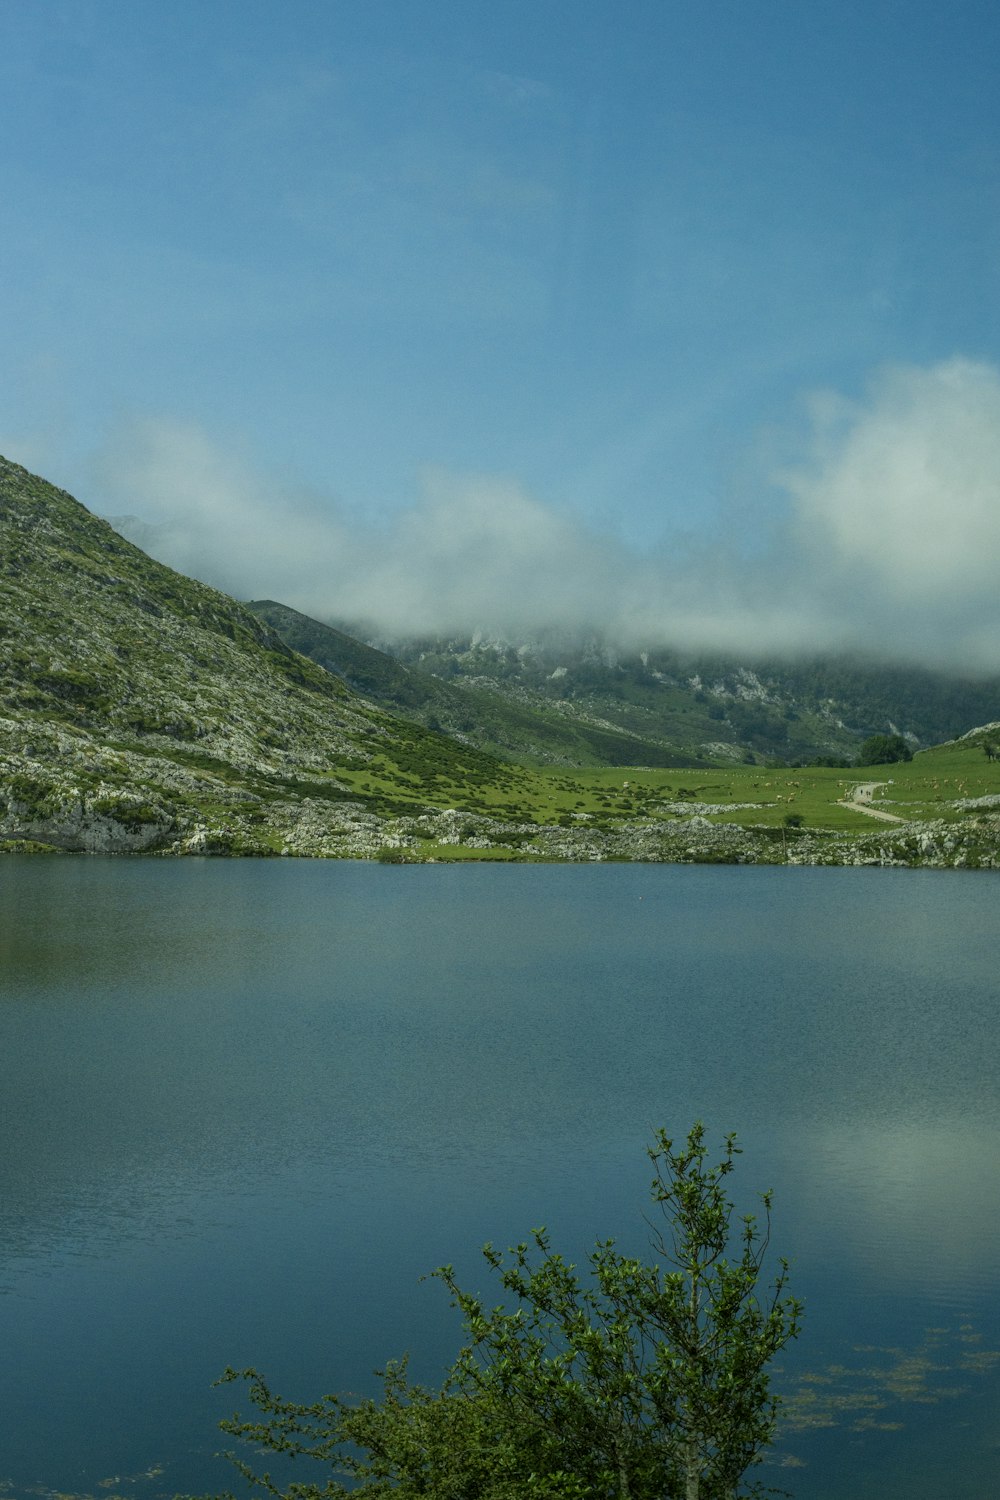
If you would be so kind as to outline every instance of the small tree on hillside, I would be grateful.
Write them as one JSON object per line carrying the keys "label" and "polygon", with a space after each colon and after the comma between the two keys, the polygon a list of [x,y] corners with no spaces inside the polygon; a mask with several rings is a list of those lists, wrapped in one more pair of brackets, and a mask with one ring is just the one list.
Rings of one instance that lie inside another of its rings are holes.
{"label": "small tree on hillside", "polygon": [[272,1495],[304,1500],[376,1499],[433,1500],[731,1500],[773,1437],[777,1403],[769,1391],[768,1364],[799,1329],[800,1304],[786,1293],[787,1266],[783,1260],[763,1297],[759,1286],[769,1239],[771,1195],[762,1195],[763,1225],[751,1214],[733,1225],[734,1206],[725,1189],[738,1149],[734,1135],[727,1137],[720,1162],[708,1166],[703,1127],[697,1123],[679,1148],[662,1130],[648,1152],[654,1166],[651,1244],[662,1261],[648,1264],[621,1254],[611,1239],[596,1243],[586,1280],[552,1248],[543,1228],[504,1255],[488,1245],[482,1252],[509,1300],[489,1310],[479,1297],[460,1288],[450,1265],[435,1272],[462,1313],[467,1340],[439,1393],[408,1384],[405,1361],[386,1370],[382,1399],[350,1404],[333,1395],[306,1406],[275,1396],[255,1370],[227,1371],[224,1380],[247,1380],[256,1418],[234,1417],[221,1425],[227,1432],[267,1452],[317,1459],[325,1471],[320,1484],[281,1485],[230,1454],[245,1479]]}
{"label": "small tree on hillside", "polygon": [[912,749],[903,736],[897,734],[893,735],[878,734],[870,737],[863,742],[858,752],[858,764],[863,766],[885,764],[912,760]]}

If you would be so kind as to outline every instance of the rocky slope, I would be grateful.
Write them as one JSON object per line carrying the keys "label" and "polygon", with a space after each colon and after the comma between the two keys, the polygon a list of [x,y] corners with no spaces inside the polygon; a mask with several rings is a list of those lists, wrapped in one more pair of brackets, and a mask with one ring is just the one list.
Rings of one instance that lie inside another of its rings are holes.
{"label": "rocky slope", "polygon": [[[72,849],[114,851],[368,853],[387,840],[382,828],[393,811],[392,785],[409,783],[402,805],[409,808],[423,782],[502,779],[502,769],[480,755],[382,713],[313,662],[295,653],[252,612],[226,596],[157,564],[66,494],[5,459],[0,461],[0,839]],[[389,789],[376,799],[353,795],[348,777],[377,764]]]}
{"label": "rocky slope", "polygon": [[[566,727],[579,723],[622,737],[624,754],[615,756],[601,746],[598,762],[638,765],[781,761],[793,765],[821,757],[853,758],[863,740],[876,733],[903,734],[915,749],[939,743],[995,716],[1000,706],[1000,679],[968,678],[925,669],[844,658],[746,661],[656,649],[626,652],[596,638],[587,642],[551,637],[515,642],[486,637],[382,642],[384,649],[409,668],[447,683],[452,690],[472,690]],[[569,764],[589,764],[579,753]]]}
{"label": "rocky slope", "polygon": [[571,766],[608,765],[688,766],[709,763],[703,753],[668,741],[647,723],[638,734],[577,703],[571,703],[522,686],[515,693],[485,675],[471,678],[459,674],[442,677],[422,669],[417,659],[407,663],[273,600],[251,601],[248,606],[293,647],[344,680],[351,687],[385,709],[506,759]]}
{"label": "rocky slope", "polygon": [[[0,458],[0,849],[182,854],[288,854],[399,859],[474,858],[966,866],[1000,868],[1000,771],[983,751],[996,735],[975,731],[928,776],[910,768],[912,807],[895,802],[900,823],[854,829],[867,820],[838,804],[825,827],[837,779],[814,790],[806,828],[788,804],[805,797],[804,783],[751,780],[761,774],[748,768],[696,774],[706,788],[727,776],[733,784],[720,806],[667,771],[553,773],[501,762],[466,743],[382,711],[341,680],[363,670],[388,675],[403,698],[414,674],[365,656],[356,643],[333,643],[354,663],[339,676],[298,653],[252,610],[153,561],[67,494]],[[441,705],[473,700],[440,696]]]}

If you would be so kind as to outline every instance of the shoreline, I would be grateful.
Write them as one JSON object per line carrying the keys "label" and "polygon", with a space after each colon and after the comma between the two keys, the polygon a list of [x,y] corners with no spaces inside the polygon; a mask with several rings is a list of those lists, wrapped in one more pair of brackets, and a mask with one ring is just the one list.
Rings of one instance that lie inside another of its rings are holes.
{"label": "shoreline", "polygon": [[402,864],[504,862],[726,864],[1000,870],[1000,816],[960,822],[931,821],[894,823],[861,833],[710,822],[695,810],[684,820],[629,823],[611,829],[504,823],[477,813],[433,812],[384,821],[354,804],[339,804],[264,830],[252,830],[235,821],[195,822],[189,827],[130,829],[102,817],[90,819],[79,805],[70,817],[33,820],[26,826],[1,828],[0,853],[37,855],[68,854],[143,854],[160,858],[338,858]]}

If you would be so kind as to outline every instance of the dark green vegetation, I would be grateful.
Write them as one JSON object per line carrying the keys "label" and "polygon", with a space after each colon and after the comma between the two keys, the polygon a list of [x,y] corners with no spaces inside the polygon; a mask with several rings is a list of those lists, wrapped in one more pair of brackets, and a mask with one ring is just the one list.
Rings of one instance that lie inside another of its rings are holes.
{"label": "dark green vegetation", "polygon": [[[495,737],[501,749],[507,744],[519,758],[572,764],[695,765],[702,763],[855,761],[862,741],[874,734],[903,734],[913,749],[944,741],[1000,715],[1000,682],[849,659],[738,662],[718,656],[684,654],[663,649],[626,653],[596,639],[586,644],[544,638],[527,642],[440,640],[392,642],[385,649],[425,681],[478,695],[479,713],[489,700],[532,713],[514,733]],[[560,741],[546,743],[536,727],[540,721],[556,726],[564,737],[570,726],[627,736],[630,743],[594,741],[592,754],[582,742],[559,754]],[[290,642],[307,654],[314,655],[308,634]],[[268,613],[270,623],[283,630],[280,620]]]}
{"label": "dark green vegetation", "polygon": [[505,1302],[492,1307],[459,1287],[450,1265],[436,1271],[462,1316],[466,1342],[439,1391],[409,1384],[405,1359],[385,1371],[382,1400],[350,1402],[331,1394],[304,1405],[273,1394],[257,1370],[227,1371],[223,1379],[247,1381],[255,1415],[224,1421],[223,1429],[280,1466],[293,1457],[314,1461],[313,1479],[291,1470],[287,1479],[259,1472],[252,1461],[230,1455],[244,1479],[269,1494],[304,1500],[395,1496],[402,1500],[690,1500],[731,1500],[774,1436],[777,1402],[769,1390],[768,1365],[799,1329],[801,1306],[786,1293],[787,1267],[781,1260],[771,1287],[760,1287],[770,1228],[771,1195],[762,1195],[764,1226],[748,1215],[735,1227],[726,1181],[739,1148],[731,1135],[717,1164],[708,1166],[703,1127],[697,1123],[679,1147],[661,1130],[648,1153],[655,1169],[651,1196],[659,1216],[651,1225],[652,1265],[620,1253],[613,1240],[597,1241],[586,1280],[556,1251],[542,1228],[504,1255],[487,1244],[483,1256],[502,1287]]}
{"label": "dark green vegetation", "polygon": [[913,753],[911,747],[901,735],[887,735],[881,734],[872,736],[864,741],[858,753],[858,764],[862,766],[889,764],[911,760]]}
{"label": "dark green vegetation", "polygon": [[[477,646],[475,659],[500,673],[481,684],[459,674],[444,682],[278,606],[265,606],[291,643],[252,609],[154,562],[64,492],[0,459],[0,851],[71,850],[374,857],[391,861],[438,859],[678,860],[686,862],[920,864],[1000,867],[1000,768],[995,721],[942,748],[923,751],[855,794],[863,776],[832,753],[801,770],[739,744],[703,742],[700,714],[721,733],[739,719],[752,741],[749,714],[801,725],[809,715],[784,703],[726,697],[719,681],[694,689],[656,680],[650,658],[639,715],[637,668],[622,666],[619,724],[604,721],[582,699],[589,673],[606,701],[611,667],[575,658],[548,673],[549,695],[523,686],[542,658]],[[684,752],[685,741],[641,740],[631,724],[664,724],[665,702],[678,723],[688,717],[702,758]],[[743,689],[764,692],[763,679],[744,672]],[[893,733],[881,738],[909,749],[911,741]],[[484,752],[483,744],[505,749],[507,760]],[[423,666],[444,671],[441,653]],[[297,641],[327,665],[294,650]]]}
{"label": "dark green vegetation", "polygon": [[[678,746],[651,733],[635,733],[589,714],[585,706],[524,689],[508,694],[490,676],[435,675],[415,662],[407,665],[395,657],[273,601],[253,601],[247,606],[272,627],[288,645],[314,660],[378,706],[503,758],[535,763],[575,765],[650,765],[664,767],[712,763],[703,753],[682,753]],[[440,658],[434,657],[430,667],[440,665]]]}

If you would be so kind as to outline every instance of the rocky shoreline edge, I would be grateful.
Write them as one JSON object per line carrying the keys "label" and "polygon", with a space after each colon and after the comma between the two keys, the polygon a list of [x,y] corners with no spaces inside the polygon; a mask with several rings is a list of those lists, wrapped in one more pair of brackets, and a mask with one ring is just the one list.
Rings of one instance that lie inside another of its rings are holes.
{"label": "rocky shoreline edge", "polygon": [[392,819],[380,819],[358,803],[313,801],[270,805],[265,823],[246,815],[211,822],[178,816],[142,804],[133,819],[119,797],[116,809],[93,807],[82,797],[40,816],[27,816],[15,803],[0,820],[0,853],[156,854],[162,856],[283,857],[373,859],[396,864],[485,859],[516,861],[685,863],[696,864],[908,867],[1000,870],[1000,817],[993,815],[969,823],[915,822],[848,836],[831,831],[715,824],[697,814],[670,822],[639,822],[610,829],[510,823],[458,810],[430,811]]}
{"label": "rocky shoreline edge", "polygon": [[27,739],[0,751],[0,853],[150,854],[171,856],[348,858],[400,863],[469,860],[899,867],[1000,870],[1000,808],[995,797],[955,803],[958,819],[880,822],[860,832],[752,823],[752,803],[745,823],[712,821],[720,809],[696,800],[663,803],[658,816],[600,819],[584,813],[556,822],[511,821],[482,811],[417,806],[375,811],[333,775],[297,786],[268,780],[261,766],[209,771],[183,765],[160,750],[102,745],[87,736],[36,724]]}

